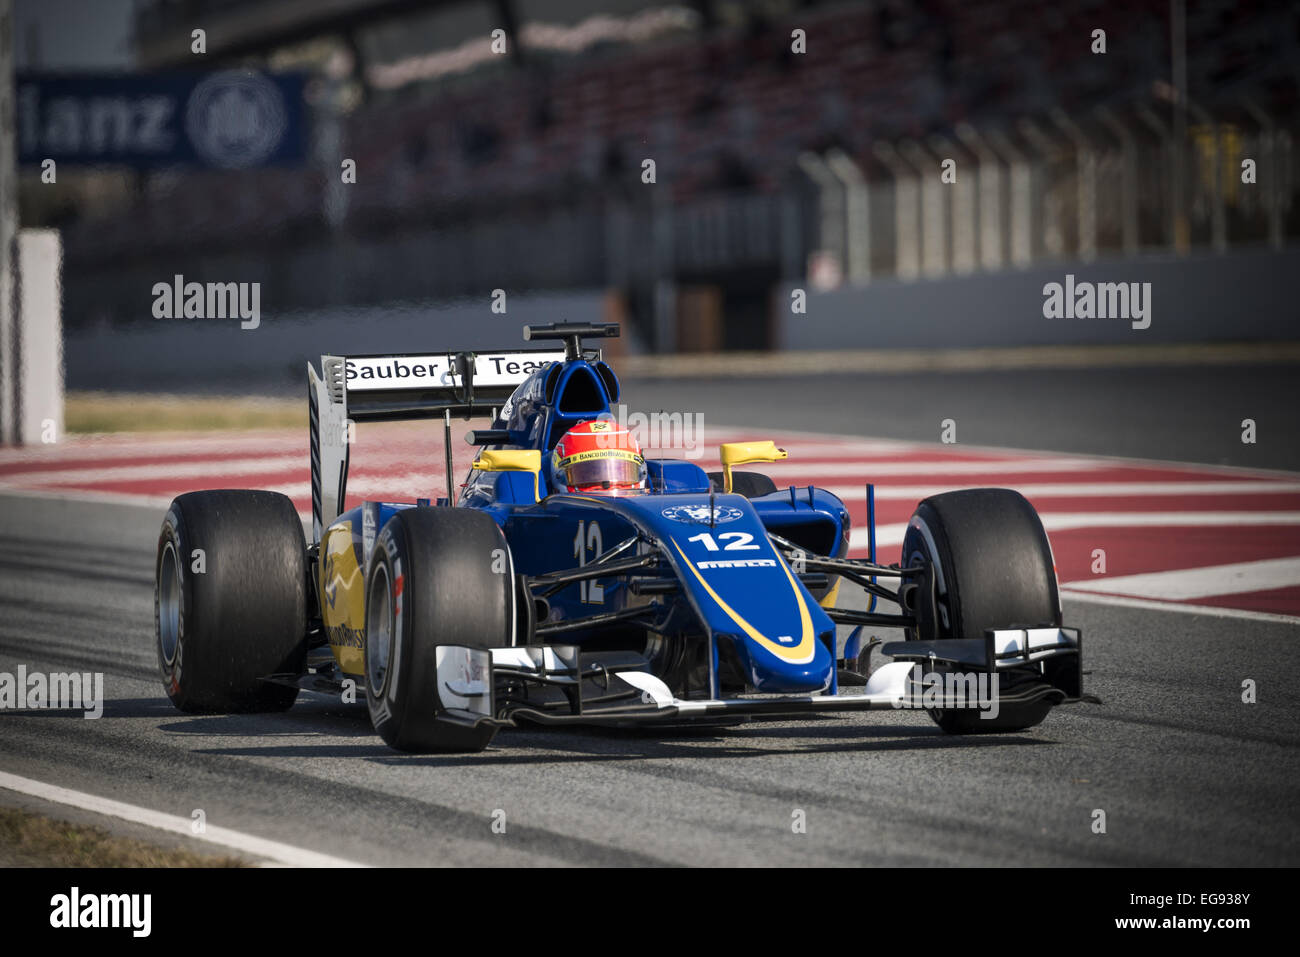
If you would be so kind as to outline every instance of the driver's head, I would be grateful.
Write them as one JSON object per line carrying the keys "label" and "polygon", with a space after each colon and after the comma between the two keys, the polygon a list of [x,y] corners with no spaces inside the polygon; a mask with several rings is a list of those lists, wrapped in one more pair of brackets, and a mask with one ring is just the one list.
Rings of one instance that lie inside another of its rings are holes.
{"label": "driver's head", "polygon": [[643,493],[647,487],[647,468],[638,443],[632,434],[612,419],[598,419],[574,425],[562,438],[555,448],[552,459],[552,473],[556,490],[591,495],[616,496]]}

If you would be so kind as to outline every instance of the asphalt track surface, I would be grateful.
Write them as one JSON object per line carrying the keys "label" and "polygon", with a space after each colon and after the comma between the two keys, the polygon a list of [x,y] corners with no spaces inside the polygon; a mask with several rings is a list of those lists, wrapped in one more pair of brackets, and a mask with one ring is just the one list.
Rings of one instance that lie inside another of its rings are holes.
{"label": "asphalt track surface", "polygon": [[[713,422],[938,443],[943,419],[954,420],[958,444],[1129,457],[1300,471],[1300,403],[1296,399],[1300,368],[1293,364],[1236,366],[1051,369],[747,378],[642,380],[624,383],[627,402],[636,409],[694,410]],[[1256,421],[1256,442],[1242,443],[1243,419]]]}
{"label": "asphalt track surface", "polygon": [[[186,818],[202,808],[208,824],[365,864],[705,864],[1295,865],[1300,862],[1300,816],[1293,799],[1300,766],[1296,622],[1065,600],[1066,620],[1084,631],[1089,688],[1105,703],[1057,709],[1041,727],[1020,734],[975,738],[945,737],[919,712],[873,712],[662,736],[599,731],[507,730],[482,755],[412,756],[389,752],[370,730],[364,708],[306,694],[288,715],[188,717],[172,709],[159,686],[152,644],[152,566],[159,516],[156,508],[0,495],[0,669],[103,670],[108,701],[101,721],[63,712],[32,711],[0,714],[0,771]],[[1238,449],[1201,430],[1201,370],[1165,371],[1166,382],[1120,387],[1103,372],[1043,378],[1044,397],[999,424],[1016,384],[964,375],[918,377],[915,404],[856,411],[903,386],[903,377],[884,377],[826,394],[826,382],[758,385],[728,398],[736,384],[665,383],[666,409],[702,408],[718,421],[832,432],[861,417],[855,434],[934,440],[942,407],[954,406],[961,440],[1022,447],[1295,468],[1295,403],[1275,393],[1286,380],[1247,369],[1226,371],[1217,393],[1254,386],[1259,419],[1292,429],[1262,460],[1240,461]],[[1113,416],[1121,408],[1141,408],[1139,421],[1166,424],[1136,452]],[[654,406],[653,383],[633,383],[627,396],[643,409]],[[1091,382],[1093,403],[1049,397]],[[0,801],[64,810],[0,789]],[[1241,702],[1244,679],[1257,681],[1258,703]],[[806,834],[791,830],[796,811],[806,815]],[[1094,832],[1097,810],[1105,811],[1105,834]],[[1108,416],[1116,444],[1104,444]],[[1055,421],[1073,403],[1076,418]]]}

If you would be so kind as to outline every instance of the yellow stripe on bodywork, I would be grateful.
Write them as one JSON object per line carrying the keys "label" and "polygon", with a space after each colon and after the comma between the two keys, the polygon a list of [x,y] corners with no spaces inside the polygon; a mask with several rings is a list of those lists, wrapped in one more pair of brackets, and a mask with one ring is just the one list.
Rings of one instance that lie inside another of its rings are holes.
{"label": "yellow stripe on bodywork", "polygon": [[819,604],[823,609],[835,609],[839,591],[843,578],[838,576],[834,583],[827,593],[820,599]]}
{"label": "yellow stripe on bodywork", "polygon": [[781,659],[794,664],[801,664],[812,660],[814,640],[809,612],[797,585],[786,564],[778,554],[778,561],[789,581],[799,608],[802,634],[799,643],[792,647],[773,641],[761,633],[727,604],[711,587],[684,553],[676,541],[670,537],[673,545],[687,567],[706,591],[727,615],[752,639]]}
{"label": "yellow stripe on bodywork", "polygon": [[365,624],[364,591],[364,575],[359,565],[353,540],[351,521],[344,521],[328,529],[321,544],[319,590],[322,621],[331,648],[341,671],[351,675],[364,674],[363,636]]}

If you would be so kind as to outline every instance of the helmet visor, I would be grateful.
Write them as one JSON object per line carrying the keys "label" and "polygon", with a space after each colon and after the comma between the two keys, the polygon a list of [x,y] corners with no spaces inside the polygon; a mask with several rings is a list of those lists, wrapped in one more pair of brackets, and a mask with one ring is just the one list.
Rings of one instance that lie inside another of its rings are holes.
{"label": "helmet visor", "polygon": [[610,449],[578,453],[561,461],[558,466],[569,488],[582,490],[592,488],[623,487],[640,487],[646,479],[646,467],[642,457],[628,450]]}

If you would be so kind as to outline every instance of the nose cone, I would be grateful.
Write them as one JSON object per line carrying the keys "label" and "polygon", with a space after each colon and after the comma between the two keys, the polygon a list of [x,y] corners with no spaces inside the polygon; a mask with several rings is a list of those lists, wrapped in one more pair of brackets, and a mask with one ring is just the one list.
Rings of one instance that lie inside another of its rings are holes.
{"label": "nose cone", "polygon": [[746,635],[730,635],[732,645],[750,683],[757,692],[789,694],[821,692],[829,686],[834,663],[832,654],[822,636],[834,636],[833,630],[813,638],[811,656],[804,662],[774,652],[766,645]]}
{"label": "nose cone", "polygon": [[755,691],[777,693],[813,693],[829,686],[835,662],[824,638],[834,636],[834,625],[769,540],[768,534],[747,498],[732,493],[705,497],[695,494],[656,495],[618,500],[618,507],[653,532],[674,568],[682,589],[708,632],[718,636],[729,636],[749,684]]}

